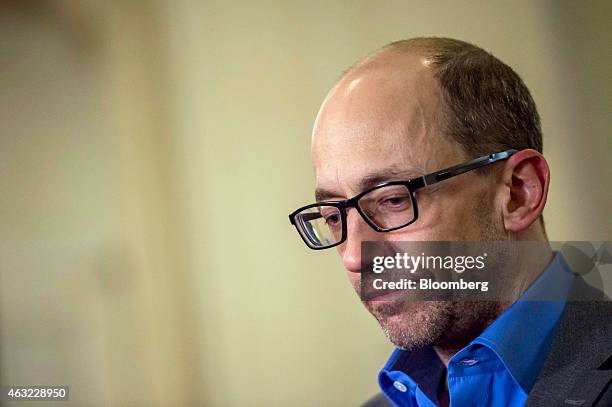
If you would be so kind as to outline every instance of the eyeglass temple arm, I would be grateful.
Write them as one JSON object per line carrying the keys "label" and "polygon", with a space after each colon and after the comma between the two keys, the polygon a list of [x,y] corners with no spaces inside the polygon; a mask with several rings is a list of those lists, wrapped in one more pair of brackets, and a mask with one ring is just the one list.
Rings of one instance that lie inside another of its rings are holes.
{"label": "eyeglass temple arm", "polygon": [[518,151],[517,150],[511,149],[504,151],[477,158],[466,163],[457,165],[426,175],[416,180],[422,181],[415,186],[419,188],[439,182],[464,173],[508,158]]}
{"label": "eyeglass temple arm", "polygon": [[304,213],[300,214],[301,218],[306,221],[309,221],[318,219],[323,217],[320,213],[314,212],[312,213]]}
{"label": "eyeglass temple arm", "polygon": [[[302,213],[298,216],[300,216],[302,220],[307,221],[315,220],[323,217],[320,213],[314,212],[310,213]],[[289,219],[291,224],[295,224],[294,220],[294,214],[289,214]]]}

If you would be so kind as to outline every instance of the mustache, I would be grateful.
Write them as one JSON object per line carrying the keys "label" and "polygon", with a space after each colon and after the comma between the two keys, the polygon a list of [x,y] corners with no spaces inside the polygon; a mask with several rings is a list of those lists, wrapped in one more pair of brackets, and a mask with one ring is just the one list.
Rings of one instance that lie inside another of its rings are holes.
{"label": "mustache", "polygon": [[[436,281],[440,280],[440,276],[428,269],[421,269],[413,273],[406,272],[405,270],[388,270],[380,274],[376,274],[370,271],[360,275],[360,278],[353,282],[353,286],[362,301],[372,300],[385,295],[400,291],[404,292],[403,300],[417,300],[426,298],[421,298],[427,292],[418,288],[421,279],[427,279]],[[388,288],[390,285],[404,288]],[[407,289],[411,285],[416,288]]]}
{"label": "mustache", "polygon": [[[441,298],[439,293],[427,293],[427,290],[400,288],[389,288],[388,283],[398,283],[411,284],[418,288],[419,280],[424,279],[429,279],[435,281],[442,281],[445,277],[436,272],[431,269],[422,267],[415,271],[409,271],[405,269],[388,269],[380,273],[375,272],[373,256],[361,258],[361,266],[358,278],[352,279],[350,281],[353,288],[361,300],[366,306],[375,300],[378,302],[391,302],[441,300],[447,300],[445,293]],[[399,291],[403,292],[405,295],[394,295],[393,298],[388,300],[383,297]],[[390,254],[395,253],[394,251],[390,250]]]}

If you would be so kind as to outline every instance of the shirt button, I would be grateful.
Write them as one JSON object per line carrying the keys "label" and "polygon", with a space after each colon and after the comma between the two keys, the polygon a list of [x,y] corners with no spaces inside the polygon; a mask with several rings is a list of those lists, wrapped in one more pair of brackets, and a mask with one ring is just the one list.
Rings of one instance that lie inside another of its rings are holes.
{"label": "shirt button", "polygon": [[394,381],[393,386],[398,390],[402,392],[406,392],[407,391],[407,387],[402,383],[398,381]]}

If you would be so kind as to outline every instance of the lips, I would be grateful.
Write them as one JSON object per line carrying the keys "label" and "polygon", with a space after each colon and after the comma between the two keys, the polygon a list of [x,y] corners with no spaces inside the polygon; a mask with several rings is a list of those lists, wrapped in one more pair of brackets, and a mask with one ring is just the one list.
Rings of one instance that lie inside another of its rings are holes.
{"label": "lips", "polygon": [[[359,289],[357,291],[363,301],[379,301],[416,300],[423,299],[423,297],[432,294],[419,289],[419,281],[424,278],[436,280],[447,276],[437,276],[430,270],[424,268],[415,273],[407,272],[404,270],[389,270],[380,274],[370,273],[362,273],[358,281]],[[403,294],[399,296],[398,292]]]}
{"label": "lips", "polygon": [[398,300],[406,295],[406,290],[400,290],[373,290],[374,292],[366,298],[366,301],[371,302],[390,302]]}

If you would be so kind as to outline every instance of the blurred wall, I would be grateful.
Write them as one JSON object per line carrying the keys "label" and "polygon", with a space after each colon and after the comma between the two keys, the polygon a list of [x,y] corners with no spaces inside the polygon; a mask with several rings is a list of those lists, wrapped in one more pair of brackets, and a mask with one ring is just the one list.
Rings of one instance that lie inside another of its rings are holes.
{"label": "blurred wall", "polygon": [[554,173],[545,220],[551,240],[610,240],[611,167],[609,156],[611,6],[605,1],[428,2],[406,1],[267,2],[189,1],[0,1],[0,191],[0,384],[70,384],[74,405],[161,405],[260,406],[355,405],[376,391],[376,374],[392,349],[347,284],[338,254],[307,251],[286,218],[293,208],[311,201],[314,182],[309,156],[309,133],[319,104],[341,72],[361,57],[391,40],[424,35],[449,36],[471,41],[491,51],[518,71],[531,89],[542,116],[546,154]]}

